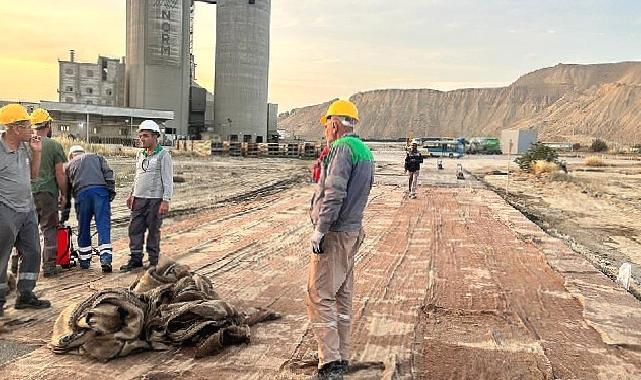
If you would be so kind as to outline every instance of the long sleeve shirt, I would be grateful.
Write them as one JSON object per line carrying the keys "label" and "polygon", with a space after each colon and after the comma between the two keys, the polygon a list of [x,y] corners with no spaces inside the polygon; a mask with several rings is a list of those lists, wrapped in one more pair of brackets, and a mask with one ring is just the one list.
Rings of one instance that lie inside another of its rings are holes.
{"label": "long sleeve shirt", "polygon": [[70,192],[75,197],[83,190],[94,187],[105,187],[111,192],[115,192],[115,180],[113,171],[109,166],[105,158],[99,155],[91,153],[85,153],[75,157],[67,164],[66,173]]}
{"label": "long sleeve shirt", "polygon": [[420,152],[416,151],[411,151],[407,153],[405,160],[405,164],[404,166],[405,170],[412,172],[419,171],[421,163],[423,163],[423,158]]}
{"label": "long sleeve shirt", "polygon": [[144,150],[138,153],[137,158],[136,169],[132,192],[132,196],[140,198],[161,199],[165,201],[170,201],[173,195],[173,164],[170,153],[159,145],[150,156]]}
{"label": "long sleeve shirt", "polygon": [[321,174],[316,191],[313,197],[310,212],[311,219],[317,230],[323,233],[330,231],[357,231],[361,229],[363,214],[374,179],[374,165],[372,153],[366,145],[354,134],[348,134],[333,142],[328,156],[323,159]]}

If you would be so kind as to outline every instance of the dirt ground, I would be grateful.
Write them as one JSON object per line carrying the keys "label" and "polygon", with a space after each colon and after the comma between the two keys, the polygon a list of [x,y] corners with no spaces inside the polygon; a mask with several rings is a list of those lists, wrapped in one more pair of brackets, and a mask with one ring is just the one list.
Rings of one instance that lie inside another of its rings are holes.
{"label": "dirt ground", "polygon": [[[464,181],[455,179],[456,162],[472,173],[482,173],[506,162],[486,157],[444,161],[445,170],[437,171],[435,159],[425,162],[417,199],[409,199],[403,190],[406,182],[402,169],[403,152],[396,146],[373,144],[378,176],[363,220],[367,237],[356,259],[351,379],[641,379],[641,303],[560,239],[547,233],[468,172]],[[45,311],[15,311],[10,298],[0,341],[0,378],[55,379],[66,377],[101,379],[165,379],[179,377],[201,379],[303,379],[314,373],[316,347],[308,325],[304,302],[311,230],[307,211],[314,186],[308,181],[307,162],[297,160],[212,158],[176,160],[176,174],[186,180],[178,184],[171,214],[163,226],[162,252],[211,278],[221,296],[241,306],[266,306],[281,312],[285,318],[254,327],[250,345],[229,348],[217,356],[195,360],[189,346],[164,352],[147,352],[103,363],[72,355],[56,356],[46,347],[55,317],[66,304],[85,297],[97,288],[129,285],[138,273],[102,275],[97,265],[89,271],[69,270],[56,279],[39,280],[38,294],[53,301],[53,308]],[[133,169],[127,159],[113,159],[112,163],[123,189],[114,203],[114,243],[116,267],[125,262],[127,253],[125,197]],[[510,189],[528,191],[540,179],[511,180]],[[557,186],[580,186],[568,180]],[[502,188],[499,175],[493,185]]]}
{"label": "dirt ground", "polygon": [[[605,167],[591,167],[585,165],[585,156],[573,157],[561,157],[568,162],[568,174],[560,172],[536,176],[520,172],[516,166],[512,164],[509,184],[507,178],[507,163],[496,159],[476,159],[470,170],[492,187],[510,203],[549,233],[564,240],[570,246],[611,278],[615,279],[622,264],[626,262],[632,265],[632,278],[630,290],[637,298],[641,299],[641,185],[641,160],[630,157],[609,156],[604,158]],[[503,172],[497,175],[495,169]]]}

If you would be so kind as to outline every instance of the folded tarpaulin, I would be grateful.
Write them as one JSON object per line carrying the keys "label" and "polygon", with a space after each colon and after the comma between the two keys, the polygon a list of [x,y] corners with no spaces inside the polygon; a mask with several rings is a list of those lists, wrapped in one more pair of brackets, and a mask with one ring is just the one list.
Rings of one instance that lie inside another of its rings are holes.
{"label": "folded tarpaulin", "polygon": [[214,354],[222,350],[225,346],[250,342],[250,326],[256,323],[281,318],[278,313],[262,308],[253,308],[240,312],[232,304],[219,299],[210,280],[202,275],[191,273],[188,267],[164,258],[157,267],[151,267],[129,288],[112,288],[99,290],[82,302],[70,305],[62,311],[55,323],[50,346],[56,354],[74,353],[88,356],[101,361],[106,361],[142,350],[162,350],[181,345],[196,345],[196,357]]}

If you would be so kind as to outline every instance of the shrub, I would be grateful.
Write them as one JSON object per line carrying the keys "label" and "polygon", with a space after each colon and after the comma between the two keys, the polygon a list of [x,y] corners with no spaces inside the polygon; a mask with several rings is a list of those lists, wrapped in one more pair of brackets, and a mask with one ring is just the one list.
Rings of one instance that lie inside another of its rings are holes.
{"label": "shrub", "polygon": [[559,165],[556,163],[543,160],[537,160],[533,162],[532,167],[532,172],[537,175],[544,173],[553,173],[559,170]]}
{"label": "shrub", "polygon": [[590,156],[586,157],[584,162],[586,166],[605,166],[605,163],[602,157],[596,156]]}
{"label": "shrub", "polygon": [[523,156],[519,157],[515,160],[521,170],[528,171],[532,171],[532,166],[535,161],[545,161],[553,163],[558,164],[558,153],[553,149],[540,143],[536,143],[530,147],[530,148]]}
{"label": "shrub", "polygon": [[603,140],[599,139],[596,139],[592,142],[590,150],[593,152],[604,152],[608,151],[608,145]]}

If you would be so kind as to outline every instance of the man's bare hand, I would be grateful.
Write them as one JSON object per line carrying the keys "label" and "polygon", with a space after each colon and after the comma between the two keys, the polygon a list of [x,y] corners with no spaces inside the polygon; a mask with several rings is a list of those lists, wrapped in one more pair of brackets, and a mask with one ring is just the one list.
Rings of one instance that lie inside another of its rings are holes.
{"label": "man's bare hand", "polygon": [[30,145],[32,152],[38,152],[38,153],[42,151],[42,144],[41,137],[39,136],[32,136],[31,140],[30,141]]}
{"label": "man's bare hand", "polygon": [[126,201],[126,204],[129,209],[132,210],[133,206],[134,198],[133,196],[129,196]]}
{"label": "man's bare hand", "polygon": [[168,213],[169,209],[169,202],[167,201],[162,201],[159,208],[159,215],[164,215]]}

